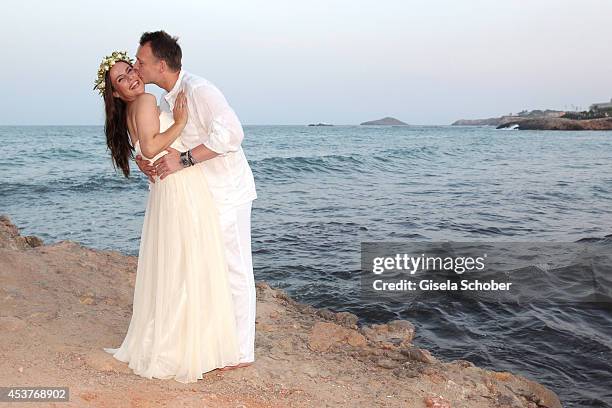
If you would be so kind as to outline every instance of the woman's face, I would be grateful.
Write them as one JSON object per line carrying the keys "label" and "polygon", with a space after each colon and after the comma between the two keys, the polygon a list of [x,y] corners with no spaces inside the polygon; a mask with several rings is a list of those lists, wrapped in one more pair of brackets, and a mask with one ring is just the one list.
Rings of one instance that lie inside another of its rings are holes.
{"label": "woman's face", "polygon": [[131,101],[144,92],[144,84],[140,77],[130,64],[122,61],[119,61],[112,66],[109,72],[111,82],[113,89],[113,96],[117,97],[125,101]]}

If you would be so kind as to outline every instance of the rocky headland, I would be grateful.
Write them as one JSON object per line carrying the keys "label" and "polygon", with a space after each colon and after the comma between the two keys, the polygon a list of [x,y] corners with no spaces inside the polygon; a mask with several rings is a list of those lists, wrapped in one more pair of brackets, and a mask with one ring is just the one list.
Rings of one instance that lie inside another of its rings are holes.
{"label": "rocky headland", "polygon": [[580,130],[612,130],[612,118],[588,119],[582,120],[563,118],[560,117],[556,118],[540,117],[542,118],[521,118],[517,120],[509,120],[502,123],[497,126],[497,129],[515,127],[520,130],[571,130],[575,131]]}
{"label": "rocky headland", "polygon": [[612,130],[612,118],[606,117],[598,117],[592,113],[586,112],[569,112],[550,110],[534,110],[532,111],[523,111],[516,115],[503,116],[492,118],[468,120],[470,119],[462,119],[454,122],[451,126],[494,126],[498,129],[503,129],[512,128],[520,130]]}
{"label": "rocky headland", "polygon": [[116,360],[101,348],[118,346],[125,335],[131,316],[137,258],[116,252],[92,250],[69,240],[45,246],[36,236],[23,237],[7,217],[0,218],[0,386],[66,386],[70,388],[70,403],[36,404],[31,406],[84,407],[358,407],[447,408],[451,407],[558,408],[562,405],[554,393],[538,383],[508,372],[497,372],[479,368],[467,361],[442,361],[412,343],[416,331],[410,322],[402,320],[376,325],[358,325],[357,317],[349,313],[338,313],[298,303],[281,291],[261,282],[257,283],[257,315],[256,362],[250,367],[221,372],[214,370],[196,383],[184,384],[171,380],[146,379],[133,374],[126,364]]}
{"label": "rocky headland", "polygon": [[552,110],[535,110],[531,111],[522,111],[515,115],[506,115],[497,117],[482,119],[461,119],[456,121],[451,124],[453,126],[494,126],[498,127],[510,124],[511,125],[523,120],[539,118],[557,118],[562,116],[567,112]]}
{"label": "rocky headland", "polygon": [[461,119],[456,121],[451,124],[453,126],[498,126],[500,123],[503,117],[493,117],[495,118],[477,119]]}

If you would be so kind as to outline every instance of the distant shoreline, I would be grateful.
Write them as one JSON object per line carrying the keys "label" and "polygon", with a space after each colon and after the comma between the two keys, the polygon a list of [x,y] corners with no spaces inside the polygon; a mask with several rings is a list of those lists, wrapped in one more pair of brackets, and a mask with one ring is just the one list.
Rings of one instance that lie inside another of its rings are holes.
{"label": "distant shoreline", "polygon": [[452,123],[451,126],[494,126],[498,129],[541,130],[553,130],[557,131],[562,130],[573,131],[596,130],[612,130],[612,118],[606,116],[605,112],[594,111],[573,113],[575,112],[568,113],[564,111],[546,110],[536,110],[529,112],[525,111],[518,114],[505,116],[482,119],[461,119]]}

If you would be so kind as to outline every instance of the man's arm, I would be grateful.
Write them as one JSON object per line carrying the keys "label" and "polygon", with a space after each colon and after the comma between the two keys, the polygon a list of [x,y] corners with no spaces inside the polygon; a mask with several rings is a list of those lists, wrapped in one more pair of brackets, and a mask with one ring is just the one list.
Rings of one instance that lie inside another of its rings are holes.
{"label": "man's arm", "polygon": [[[153,167],[155,172],[153,175],[158,174],[161,180],[162,179],[171,174],[184,168],[184,167],[181,163],[180,152],[170,147],[165,150],[169,153],[157,159],[153,164]],[[201,144],[191,150],[192,156],[197,163],[213,158],[220,155]]]}
{"label": "man's arm", "polygon": [[201,123],[208,131],[208,135],[201,135],[201,142],[209,150],[221,154],[238,151],[244,138],[243,129],[237,116],[226,100],[222,93],[215,86],[202,86],[193,90],[193,103],[195,112],[197,117]]}
{"label": "man's arm", "polygon": [[196,147],[192,149],[191,148],[192,155],[196,162],[200,162],[204,161],[209,160],[219,155],[220,154],[216,152],[209,149],[209,148],[202,144],[201,144]]}
{"label": "man's arm", "polygon": [[157,174],[154,166],[149,163],[149,160],[144,159],[141,155],[136,155],[135,160],[136,163],[139,168],[148,178],[150,182],[155,183],[155,179],[154,178]]}
{"label": "man's arm", "polygon": [[[218,89],[214,87],[202,86],[194,89],[190,103],[195,114],[193,119],[199,121],[201,126],[209,130],[207,135],[201,135],[201,144],[190,150],[191,156],[196,163],[209,160],[219,155],[238,150],[244,137],[243,129],[236,114]],[[173,149],[167,149],[169,153],[156,161],[154,165],[161,179],[183,168],[179,152]]]}

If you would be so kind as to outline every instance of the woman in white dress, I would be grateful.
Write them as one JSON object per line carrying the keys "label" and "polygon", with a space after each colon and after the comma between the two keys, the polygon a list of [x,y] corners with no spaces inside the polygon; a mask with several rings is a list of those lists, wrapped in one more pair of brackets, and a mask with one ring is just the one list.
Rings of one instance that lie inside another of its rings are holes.
{"label": "woman in white dress", "polygon": [[[202,374],[215,369],[239,364],[239,352],[232,301],[217,211],[201,169],[194,165],[161,180],[157,177],[151,183],[140,243],[132,316],[127,333],[120,347],[104,349],[120,361],[127,362],[134,373],[147,378],[174,379],[185,384],[203,378]],[[114,165],[122,170],[125,176],[129,176],[129,162],[135,150],[144,157],[154,160],[163,155],[169,146],[180,151],[187,151],[178,137],[187,120],[186,98],[182,94],[178,98],[172,115],[159,113],[155,96],[144,92],[144,84],[132,67],[132,60],[123,52],[116,52],[102,61],[95,87],[103,95],[106,112],[105,132]]]}

